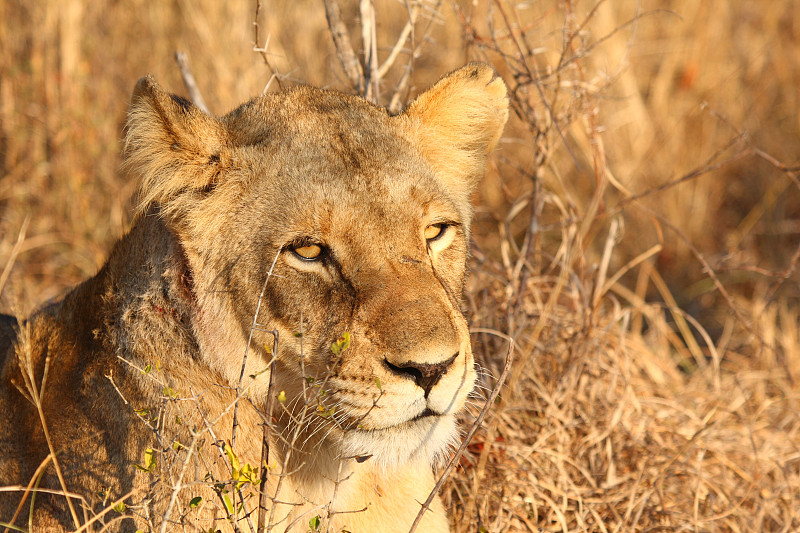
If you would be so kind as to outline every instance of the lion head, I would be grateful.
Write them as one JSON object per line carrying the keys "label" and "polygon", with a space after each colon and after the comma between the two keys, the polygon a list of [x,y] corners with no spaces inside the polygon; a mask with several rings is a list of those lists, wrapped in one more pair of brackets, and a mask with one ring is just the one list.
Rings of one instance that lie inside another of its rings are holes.
{"label": "lion head", "polygon": [[275,388],[285,407],[279,419],[285,428],[310,401],[317,413],[304,442],[333,443],[338,457],[368,457],[387,466],[417,459],[431,461],[453,441],[456,431],[455,416],[474,386],[475,372],[467,324],[460,307],[465,274],[471,218],[470,197],[501,134],[508,113],[505,85],[487,65],[471,64],[446,76],[396,117],[359,98],[305,86],[254,99],[221,118],[206,115],[186,101],[163,92],[150,77],[141,80],[133,93],[126,140],[126,166],[143,178],[141,214],[158,213],[174,233],[185,257],[185,283],[192,302],[192,321],[202,359],[234,387],[244,375],[251,397],[265,398],[273,344],[277,346]]}
{"label": "lion head", "polygon": [[[424,500],[435,484],[430,464],[457,438],[455,417],[473,388],[476,376],[467,323],[461,309],[471,221],[470,197],[507,120],[506,87],[488,66],[473,63],[446,76],[395,117],[357,97],[306,87],[258,97],[222,117],[211,117],[183,99],[164,92],[150,77],[140,81],[134,91],[126,135],[125,166],[142,181],[140,209],[129,233],[119,241],[98,274],[20,322],[0,314],[0,478],[12,488],[0,492],[0,522],[15,522],[25,506],[39,531],[61,531],[82,522],[63,490],[77,491],[92,521],[104,520],[109,497],[131,504],[131,514],[118,517],[133,529],[156,526],[142,517],[161,517],[163,530],[173,519],[205,531],[218,522],[224,530],[250,517],[253,499],[272,498],[269,523],[293,532],[307,513],[320,513],[338,531],[406,531],[420,510],[405,503]],[[447,519],[441,501],[433,500],[421,523],[421,531],[447,531]],[[238,453],[249,469],[251,487],[244,497]],[[27,507],[28,489],[34,481],[43,491]],[[180,481],[188,470],[205,477],[198,484]],[[238,493],[239,508],[224,498]]]}

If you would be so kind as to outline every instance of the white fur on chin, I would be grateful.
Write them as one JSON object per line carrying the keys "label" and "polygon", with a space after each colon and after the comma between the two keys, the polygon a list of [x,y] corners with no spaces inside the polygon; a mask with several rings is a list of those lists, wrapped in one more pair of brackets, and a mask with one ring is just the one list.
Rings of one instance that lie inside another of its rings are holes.
{"label": "white fur on chin", "polygon": [[446,458],[446,452],[457,445],[459,434],[455,416],[448,414],[437,416],[428,416],[386,428],[369,430],[357,429],[346,431],[342,438],[342,451],[344,457],[367,457],[380,469],[390,470],[412,462],[416,463],[423,462],[435,466]]}

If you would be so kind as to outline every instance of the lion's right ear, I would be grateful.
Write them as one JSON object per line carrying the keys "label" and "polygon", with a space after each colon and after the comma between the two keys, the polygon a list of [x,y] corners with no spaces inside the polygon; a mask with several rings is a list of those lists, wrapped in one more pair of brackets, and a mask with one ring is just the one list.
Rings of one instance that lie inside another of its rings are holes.
{"label": "lion's right ear", "polygon": [[127,171],[139,175],[142,181],[140,191],[139,212],[154,204],[158,204],[162,213],[172,216],[180,216],[181,212],[206,195],[215,185],[220,173],[220,153],[224,144],[224,129],[217,119],[203,112],[187,100],[164,91],[150,75],[139,80],[133,91],[126,129],[124,156],[124,166]]}
{"label": "lion's right ear", "polygon": [[498,142],[508,117],[508,99],[506,85],[490,66],[480,63],[471,63],[447,75],[418,97],[398,119],[404,120],[411,134],[439,177],[451,190],[469,194],[483,176],[487,158]]}

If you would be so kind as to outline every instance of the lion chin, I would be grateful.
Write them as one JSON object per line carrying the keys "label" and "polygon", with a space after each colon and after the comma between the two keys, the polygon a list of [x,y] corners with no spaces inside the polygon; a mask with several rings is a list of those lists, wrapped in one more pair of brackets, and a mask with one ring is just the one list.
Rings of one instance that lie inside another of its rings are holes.
{"label": "lion chin", "polygon": [[437,467],[446,459],[447,455],[459,442],[459,433],[456,417],[449,414],[443,415],[431,415],[415,418],[394,426],[370,430],[356,429],[344,432],[341,443],[343,457],[366,458],[378,468],[384,470],[390,470],[410,463],[417,464],[422,463]]}

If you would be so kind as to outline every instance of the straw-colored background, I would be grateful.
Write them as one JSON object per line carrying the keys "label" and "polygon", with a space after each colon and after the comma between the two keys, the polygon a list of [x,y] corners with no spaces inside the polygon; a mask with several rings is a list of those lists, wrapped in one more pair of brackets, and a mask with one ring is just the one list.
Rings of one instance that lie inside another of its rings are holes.
{"label": "straw-colored background", "polygon": [[[515,366],[500,400],[444,493],[461,531],[800,531],[800,368],[797,255],[800,250],[800,11],[792,1],[522,2],[478,0],[440,4],[426,36],[427,17],[421,15],[415,28],[415,45],[425,41],[414,64],[409,97],[467,60],[490,61],[511,86],[515,113],[476,201],[475,250],[467,300],[481,363],[496,377],[502,365],[506,342],[497,333],[515,337]],[[172,53],[185,50],[210,110],[222,114],[265,88],[272,72],[253,49],[254,2],[197,0],[102,2],[9,0],[0,3],[0,268],[11,275],[0,279],[0,310],[26,312],[94,273],[129,222],[135,186],[118,173],[120,143],[129,93],[138,77],[150,72],[175,93],[185,91]],[[259,22],[262,39],[269,35],[269,60],[287,85],[300,81],[349,91],[328,31],[321,1],[264,2]],[[376,1],[380,53],[385,57],[408,17],[404,2]],[[360,48],[357,2],[342,2],[356,49]],[[382,101],[385,105],[408,60],[404,54],[386,77]]]}

